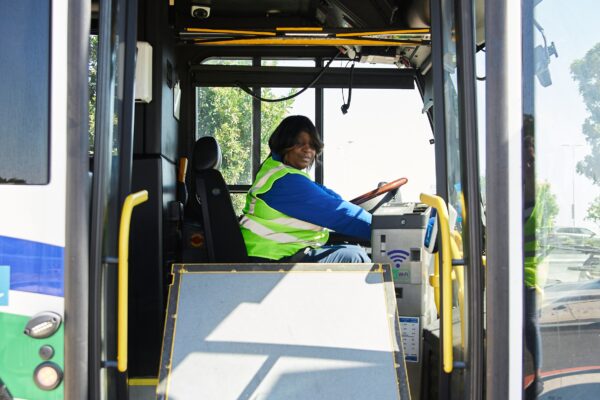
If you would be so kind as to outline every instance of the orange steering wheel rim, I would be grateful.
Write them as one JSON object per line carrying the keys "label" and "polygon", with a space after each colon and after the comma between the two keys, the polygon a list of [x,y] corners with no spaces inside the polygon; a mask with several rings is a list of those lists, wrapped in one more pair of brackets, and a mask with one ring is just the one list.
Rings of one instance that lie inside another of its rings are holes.
{"label": "orange steering wheel rim", "polygon": [[403,177],[388,183],[368,192],[365,193],[349,201],[352,203],[359,205],[368,201],[378,196],[389,192],[397,189],[407,183],[408,179]]}

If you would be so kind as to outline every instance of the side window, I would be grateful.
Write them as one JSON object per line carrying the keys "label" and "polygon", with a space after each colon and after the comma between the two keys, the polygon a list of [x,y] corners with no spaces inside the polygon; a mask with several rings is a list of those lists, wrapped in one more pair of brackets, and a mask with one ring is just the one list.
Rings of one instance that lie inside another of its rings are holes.
{"label": "side window", "polygon": [[[234,209],[237,214],[241,214],[245,202],[246,192],[252,183],[256,167],[269,155],[268,139],[281,120],[291,114],[303,114],[314,120],[315,90],[311,89],[297,97],[281,102],[260,102],[260,142],[255,142],[253,130],[253,119],[259,115],[254,113],[252,97],[237,87],[196,87],[196,138],[211,136],[216,138],[222,150],[223,162],[220,170],[230,189]],[[298,90],[294,88],[270,88],[264,87],[259,91],[262,97],[271,99],[286,97]],[[251,59],[208,59],[204,65],[225,65],[248,66],[253,64]],[[288,66],[289,62],[276,60],[263,60],[263,66]],[[254,160],[253,156],[255,147],[260,147],[260,160]],[[305,61],[301,65],[314,65],[313,61]]]}
{"label": "side window", "polygon": [[223,158],[221,172],[226,182],[230,185],[250,185],[252,178],[252,98],[238,88],[222,87],[201,87],[196,89],[197,111],[196,138],[207,136],[215,137],[221,148]]}
{"label": "side window", "polygon": [[417,90],[377,90],[361,89],[353,91],[351,107],[347,114],[340,113],[340,105],[343,104],[341,89],[324,89],[324,115],[325,147],[323,152],[324,172],[324,184],[338,193],[344,198],[350,199],[377,187],[380,182],[389,182],[402,177],[408,177],[409,183],[400,189],[401,201],[418,202],[420,193],[435,193],[435,171],[434,146],[430,144],[431,130],[426,114],[421,113],[423,103]]}
{"label": "side window", "polygon": [[[525,390],[538,399],[561,398],[598,398],[598,385],[590,383],[590,377],[597,383],[597,376],[591,372],[600,357],[600,347],[591,344],[598,341],[600,282],[600,239],[584,233],[597,230],[600,223],[600,151],[599,75],[600,67],[600,25],[596,22],[600,11],[600,3],[596,1],[573,2],[567,13],[563,3],[550,1],[528,1],[534,12],[522,30],[531,32],[523,51],[532,58],[526,59],[524,81],[529,89],[523,101],[531,101],[524,117],[529,121],[524,142],[528,162],[524,168],[526,203],[530,211],[523,223],[525,256],[524,261],[525,306],[523,340],[524,344],[523,363],[524,382],[534,382]],[[552,227],[558,227],[559,237],[548,235]],[[565,27],[576,27],[569,30],[569,35],[565,36]]]}
{"label": "side window", "polygon": [[[216,138],[221,148],[223,159],[221,171],[226,182],[230,185],[251,185],[252,173],[252,98],[238,88],[230,87],[196,87],[196,139],[205,136],[212,136]],[[252,60],[246,59],[235,60],[221,59],[210,59],[204,63],[208,65],[235,65],[248,66],[252,65]]]}
{"label": "side window", "polygon": [[0,2],[0,96],[0,135],[2,142],[0,149],[0,184],[47,184],[49,180],[49,99],[50,5],[49,1],[24,0],[15,2]]}

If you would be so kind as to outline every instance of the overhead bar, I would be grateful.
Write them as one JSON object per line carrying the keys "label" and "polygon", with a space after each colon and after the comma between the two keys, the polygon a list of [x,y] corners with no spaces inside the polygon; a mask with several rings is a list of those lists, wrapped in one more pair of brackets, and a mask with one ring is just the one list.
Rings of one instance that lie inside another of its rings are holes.
{"label": "overhead bar", "polygon": [[[270,67],[264,66],[258,67],[222,65],[195,65],[190,67],[192,85],[197,86],[236,87],[238,83],[247,87],[257,86],[262,87],[286,87],[290,88],[307,86],[322,69],[311,67]],[[368,68],[356,68],[353,73],[353,89],[414,89],[414,84],[416,69],[390,69]],[[348,78],[349,70],[345,68],[333,68],[329,67],[312,87],[319,88],[344,88],[348,86]]]}
{"label": "overhead bar", "polygon": [[214,46],[266,45],[303,46],[347,46],[351,45],[366,46],[407,46],[426,45],[430,44],[430,40],[404,40],[382,39],[365,39],[326,37],[320,37],[311,36],[307,37],[289,36],[281,37],[264,37],[242,38],[212,39],[193,39],[195,45]]}
{"label": "overhead bar", "polygon": [[355,37],[368,36],[391,35],[426,35],[432,33],[429,28],[406,29],[400,28],[392,29],[386,28],[376,29],[372,29],[368,31],[351,28],[339,28],[307,27],[278,27],[274,29],[251,29],[207,28],[202,28],[188,27],[183,31],[189,33],[205,33],[209,34],[214,33],[222,33],[236,35],[255,35],[274,36],[279,34],[283,34],[287,32],[320,32],[328,34],[334,37]]}

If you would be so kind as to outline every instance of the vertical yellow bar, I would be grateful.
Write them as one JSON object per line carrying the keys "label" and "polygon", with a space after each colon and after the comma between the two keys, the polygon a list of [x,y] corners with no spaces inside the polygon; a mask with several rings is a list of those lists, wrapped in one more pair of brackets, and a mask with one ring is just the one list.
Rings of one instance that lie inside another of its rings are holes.
{"label": "vertical yellow bar", "polygon": [[442,276],[441,323],[443,330],[442,344],[443,352],[443,368],[446,373],[451,373],[453,369],[452,320],[452,282],[451,278],[452,270],[452,256],[450,244],[450,235],[448,211],[445,203],[441,197],[424,194],[420,194],[420,201],[432,207],[436,208],[440,227],[438,231],[441,235],[442,257]]}
{"label": "vertical yellow bar", "polygon": [[458,289],[458,302],[460,315],[461,329],[461,346],[464,352],[465,348],[466,328],[466,324],[464,312],[464,265],[455,266],[455,271],[457,279]]}
{"label": "vertical yellow bar", "polygon": [[434,274],[429,276],[429,284],[433,287],[434,291],[434,300],[438,316],[441,315],[440,304],[440,284],[439,280],[440,276],[440,264],[439,251],[434,254]]}
{"label": "vertical yellow bar", "polygon": [[138,192],[128,195],[124,202],[121,216],[119,236],[118,269],[118,316],[117,351],[117,367],[120,372],[127,371],[128,337],[128,263],[129,243],[130,225],[132,212],[134,207],[148,200],[148,193],[145,189]]}

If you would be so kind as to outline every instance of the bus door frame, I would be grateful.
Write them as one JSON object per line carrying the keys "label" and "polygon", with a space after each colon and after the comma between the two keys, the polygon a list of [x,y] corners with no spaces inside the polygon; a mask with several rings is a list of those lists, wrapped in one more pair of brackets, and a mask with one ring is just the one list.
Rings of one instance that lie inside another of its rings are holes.
{"label": "bus door frame", "polygon": [[[65,272],[65,314],[68,318],[65,322],[65,340],[64,366],[65,370],[64,393],[65,398],[87,398],[88,388],[88,325],[89,317],[88,302],[89,290],[88,286],[89,246],[89,212],[90,196],[89,192],[88,159],[88,48],[91,8],[90,2],[68,0],[67,49],[67,134],[66,202],[65,227],[66,231],[64,264]],[[53,8],[58,6],[53,2]]]}
{"label": "bus door frame", "polygon": [[[134,89],[137,28],[137,0],[101,0],[100,5],[95,143],[91,206],[90,237],[90,281],[89,382],[88,399],[113,398],[127,398],[127,374],[118,373],[116,359],[117,333],[116,319],[117,289],[117,245],[119,222],[123,201],[131,190],[134,112]],[[114,116],[116,112],[119,126],[118,147],[119,158],[117,168],[112,168]],[[119,50],[116,63],[112,61],[113,46],[124,46],[124,51]],[[116,38],[119,43],[111,43]],[[115,102],[115,97],[122,101]],[[107,206],[114,203],[114,208]]]}
{"label": "bus door frame", "polygon": [[486,254],[487,258],[486,275],[486,343],[486,398],[491,400],[502,399],[522,399],[523,309],[523,266],[522,183],[522,101],[523,97],[522,80],[522,28],[523,16],[522,3],[505,0],[485,1],[486,72],[486,165],[487,233]]}
{"label": "bus door frame", "polygon": [[[474,0],[454,0],[455,33],[457,50],[456,57],[459,107],[458,112],[460,137],[459,148],[461,159],[461,178],[467,218],[463,223],[464,235],[463,243],[464,257],[462,261],[467,272],[465,299],[468,319],[466,332],[467,344],[464,362],[455,362],[454,368],[465,368],[465,373],[462,397],[480,400],[483,396],[483,281],[482,277],[483,229],[481,221],[478,148],[475,66]],[[442,0],[431,0],[431,12],[433,92],[434,90],[433,126],[435,141],[437,194],[448,203],[447,134],[445,123],[444,61]],[[450,377],[442,368],[442,342],[440,339],[440,363],[438,367],[439,384],[438,391],[439,400],[454,397]],[[440,338],[445,334],[440,323]]]}

